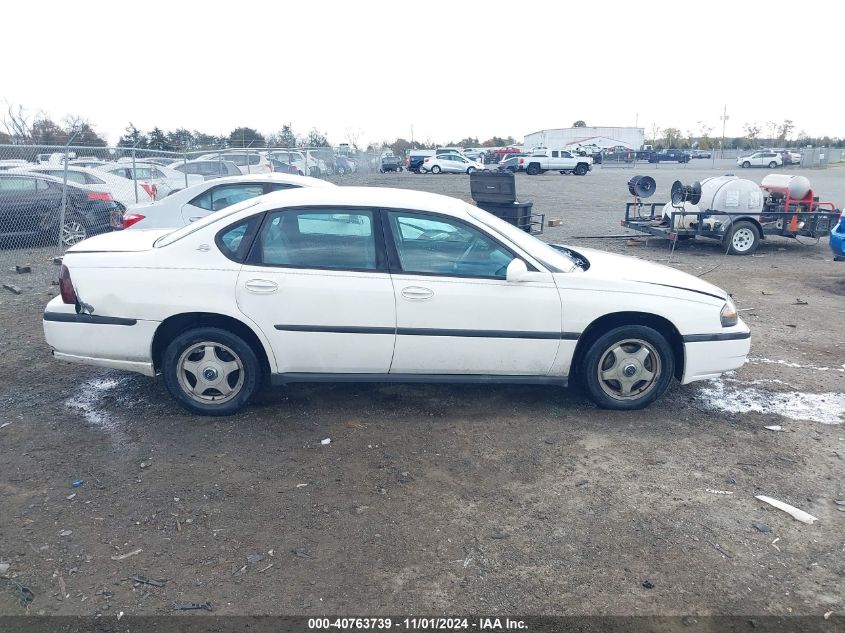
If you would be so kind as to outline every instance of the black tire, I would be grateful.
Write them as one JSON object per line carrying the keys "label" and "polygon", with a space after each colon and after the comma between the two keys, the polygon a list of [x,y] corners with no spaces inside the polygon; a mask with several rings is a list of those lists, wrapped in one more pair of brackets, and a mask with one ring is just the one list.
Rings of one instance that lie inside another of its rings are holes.
{"label": "black tire", "polygon": [[771,161],[768,165],[769,170],[770,169],[774,169],[777,168],[777,164],[775,161]]}
{"label": "black tire", "polygon": [[531,163],[526,169],[526,173],[533,176],[540,174],[541,170],[540,165],[536,163]]}
{"label": "black tire", "polygon": [[759,246],[761,239],[760,229],[753,222],[742,220],[733,223],[724,237],[722,243],[723,247],[729,254],[734,255],[745,256],[753,254]]}
{"label": "black tire", "polygon": [[742,163],[741,167],[744,168],[750,168],[751,166],[750,162],[748,161],[746,161]]}
{"label": "black tire", "polygon": [[575,168],[573,173],[576,175],[581,176],[586,175],[588,171],[588,167],[587,165],[583,163],[579,163]]}
{"label": "black tire", "polygon": [[477,170],[473,167],[469,167],[467,170],[467,175],[471,175],[472,173],[476,171]]}
{"label": "black tire", "polygon": [[[162,368],[165,385],[172,397],[184,408],[199,415],[218,416],[233,415],[246,405],[262,384],[263,374],[262,367],[253,348],[238,336],[224,329],[213,327],[200,327],[187,331],[173,339],[163,353]],[[190,395],[188,389],[199,384],[197,375],[183,367],[184,363],[198,363],[198,368],[210,373],[200,379],[209,386],[199,394]],[[238,368],[221,375],[226,369],[223,364],[239,363]],[[201,343],[207,343],[214,349],[210,354],[205,347],[200,351]],[[202,367],[199,363],[207,363],[207,367]],[[188,352],[195,347],[194,354]],[[227,395],[224,389],[231,389]],[[224,387],[218,390],[215,385]]]}
{"label": "black tire", "polygon": [[[589,398],[601,408],[618,410],[634,410],[646,407],[665,392],[674,374],[674,356],[671,346],[662,334],[650,327],[638,325],[616,327],[601,335],[591,344],[583,358],[582,366],[576,369],[581,372],[581,382]],[[644,361],[635,355],[646,349]],[[604,376],[612,375],[617,372],[622,380]],[[631,366],[634,373],[629,376],[627,372]],[[625,395],[626,384],[629,393]],[[637,381],[640,375],[645,377]],[[646,378],[647,373],[653,376]]]}
{"label": "black tire", "polygon": [[439,174],[441,173],[441,169],[439,165],[435,165],[431,168],[430,172],[434,174]]}

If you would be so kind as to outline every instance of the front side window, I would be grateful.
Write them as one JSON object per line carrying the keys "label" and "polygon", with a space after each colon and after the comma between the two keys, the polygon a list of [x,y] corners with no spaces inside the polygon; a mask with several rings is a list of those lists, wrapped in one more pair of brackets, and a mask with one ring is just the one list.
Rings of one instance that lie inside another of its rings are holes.
{"label": "front side window", "polygon": [[256,244],[256,252],[249,258],[256,263],[273,266],[288,266],[306,268],[320,268],[354,270],[376,270],[378,266],[373,228],[373,214],[370,210],[321,209],[317,210],[291,210],[274,212],[267,217]]}
{"label": "front side window", "polygon": [[515,257],[493,239],[477,229],[455,219],[441,216],[400,212],[388,212],[390,227],[393,234],[400,266],[404,272],[422,274],[449,275],[505,279],[508,264]]}
{"label": "front side window", "polygon": [[231,184],[214,187],[189,202],[194,206],[211,211],[217,211],[242,201],[263,195],[263,185],[259,184]]}

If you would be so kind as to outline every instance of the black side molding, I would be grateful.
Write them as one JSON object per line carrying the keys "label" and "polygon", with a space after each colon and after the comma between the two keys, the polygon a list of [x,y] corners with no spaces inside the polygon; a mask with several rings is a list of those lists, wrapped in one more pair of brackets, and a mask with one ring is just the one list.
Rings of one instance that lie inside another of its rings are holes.
{"label": "black side molding", "polygon": [[137,320],[128,318],[114,317],[86,314],[74,314],[50,312],[45,312],[42,319],[46,321],[93,324],[131,326],[136,325]]}
{"label": "black side molding", "polygon": [[693,342],[706,342],[723,341],[749,339],[751,336],[751,332],[737,332],[733,333],[711,334],[700,334],[686,335],[682,337],[684,343]]}
{"label": "black side molding", "polygon": [[317,326],[276,324],[274,328],[281,331],[327,333],[368,334],[393,334],[407,336],[469,337],[474,338],[504,338],[527,339],[560,340],[577,340],[581,333],[565,332],[520,331],[488,330],[417,328],[366,327],[352,326]]}

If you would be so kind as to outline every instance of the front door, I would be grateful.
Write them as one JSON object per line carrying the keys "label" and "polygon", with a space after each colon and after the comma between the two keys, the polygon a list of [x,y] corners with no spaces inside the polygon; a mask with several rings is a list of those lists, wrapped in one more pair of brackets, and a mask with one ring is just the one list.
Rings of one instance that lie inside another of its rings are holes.
{"label": "front door", "polygon": [[383,236],[372,209],[320,208],[281,209],[267,214],[237,281],[237,303],[240,310],[259,326],[271,343],[276,360],[275,373],[388,373],[394,346],[396,321],[393,288],[383,249]]}
{"label": "front door", "polygon": [[452,217],[420,212],[388,211],[386,228],[396,300],[397,322],[396,346],[390,371],[397,374],[443,374],[548,375],[558,350],[561,331],[561,301],[551,273],[546,273],[541,280],[526,282],[506,282],[506,267],[515,256],[508,248],[478,228]]}

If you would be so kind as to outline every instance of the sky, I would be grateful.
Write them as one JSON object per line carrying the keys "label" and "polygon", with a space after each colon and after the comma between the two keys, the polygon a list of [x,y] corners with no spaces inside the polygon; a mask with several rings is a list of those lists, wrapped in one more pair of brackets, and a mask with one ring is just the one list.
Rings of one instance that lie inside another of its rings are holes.
{"label": "sky", "polygon": [[0,39],[0,105],[20,104],[33,114],[42,110],[58,122],[68,113],[85,116],[110,143],[115,143],[131,120],[140,130],[185,128],[223,135],[242,125],[270,134],[289,123],[300,135],[315,127],[334,144],[352,141],[360,146],[401,137],[440,142],[511,135],[518,139],[543,128],[568,127],[578,119],[595,126],[629,126],[674,128],[699,134],[702,124],[721,135],[723,107],[727,106],[726,136],[742,136],[743,124],[758,122],[765,132],[767,121],[794,120],[796,133],[845,137],[842,10],[836,2],[729,1],[685,2],[595,0],[586,2],[503,0],[413,2],[349,0],[217,2],[144,0],[129,7],[123,2],[44,0],[34,3],[15,2],[4,5]]}

